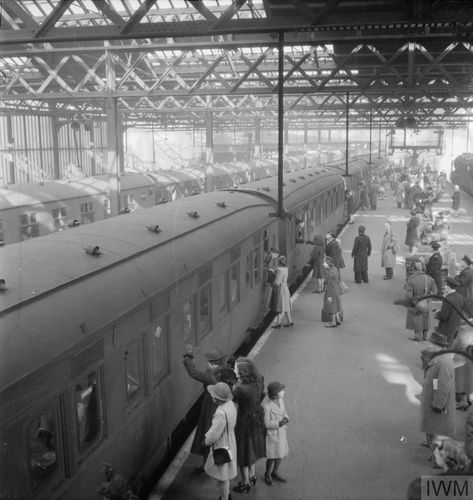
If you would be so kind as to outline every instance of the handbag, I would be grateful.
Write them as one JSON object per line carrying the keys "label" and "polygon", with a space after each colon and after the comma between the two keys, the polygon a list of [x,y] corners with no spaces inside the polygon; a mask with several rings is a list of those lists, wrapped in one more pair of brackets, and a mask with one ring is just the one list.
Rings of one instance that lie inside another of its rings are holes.
{"label": "handbag", "polygon": [[339,292],[341,296],[349,290],[349,288],[342,279],[341,281],[340,279],[339,284]]}
{"label": "handbag", "polygon": [[[231,450],[229,446],[221,446],[223,447],[216,448],[212,447],[212,451],[214,463],[218,466],[223,465],[232,461],[232,454]],[[226,413],[225,411],[226,426],[225,429],[227,433],[228,438],[228,423]]]}

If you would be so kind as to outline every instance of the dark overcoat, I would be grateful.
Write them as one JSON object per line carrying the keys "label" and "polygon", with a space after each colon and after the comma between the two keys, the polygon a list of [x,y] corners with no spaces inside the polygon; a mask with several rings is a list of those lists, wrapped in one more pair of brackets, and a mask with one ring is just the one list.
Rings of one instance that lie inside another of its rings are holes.
{"label": "dark overcoat", "polygon": [[264,390],[264,381],[261,375],[257,381],[249,383],[237,382],[233,389],[233,399],[238,407],[238,412],[235,433],[237,445],[237,463],[239,467],[250,466],[255,463],[258,459],[265,456],[265,437],[264,414],[263,408],[261,404]]}
{"label": "dark overcoat", "polygon": [[325,272],[324,273],[323,261],[325,254],[325,242],[316,242],[312,251],[311,256],[311,262],[313,270],[313,277],[319,279],[324,278]]}
{"label": "dark overcoat", "polygon": [[[445,301],[442,301],[442,305],[440,311],[437,312],[436,317],[439,321],[437,329],[439,332],[446,335],[450,345],[453,340],[460,326],[461,321],[461,317],[449,303]],[[457,291],[453,291],[445,297],[461,311],[464,304],[464,299]]]}
{"label": "dark overcoat", "polygon": [[354,272],[366,272],[368,269],[368,257],[370,256],[372,248],[370,238],[364,234],[360,234],[355,237],[354,243],[351,255],[354,259]]}
{"label": "dark overcoat", "polygon": [[347,214],[350,215],[354,213],[354,198],[352,194],[346,196],[346,206]]}
{"label": "dark overcoat", "polygon": [[405,245],[412,247],[417,245],[419,240],[418,235],[418,228],[420,221],[417,216],[413,216],[407,223],[407,230],[406,234]]}
{"label": "dark overcoat", "polygon": [[[444,354],[431,359],[426,368],[425,373],[421,404],[421,431],[427,434],[453,437],[455,430],[455,389],[454,366],[452,354]],[[442,409],[442,413],[437,413],[433,411],[432,406]]]}
{"label": "dark overcoat", "polygon": [[471,412],[467,418],[465,424],[465,451],[468,457],[473,460],[473,412]]}
{"label": "dark overcoat", "polygon": [[328,241],[325,248],[325,254],[333,260],[337,269],[340,269],[345,267],[342,255],[342,251],[336,239],[332,239],[329,243]]}
{"label": "dark overcoat", "polygon": [[443,280],[441,270],[443,263],[443,259],[439,252],[435,252],[430,257],[426,265],[426,274],[430,275],[433,279],[436,285],[438,293],[441,294],[443,289]]}
{"label": "dark overcoat", "polygon": [[469,267],[465,267],[455,279],[461,284],[456,289],[458,293],[459,293],[465,298],[473,298],[473,269]]}
{"label": "dark overcoat", "polygon": [[[420,271],[418,271],[409,279],[405,286],[406,290],[406,297],[409,303],[412,298],[419,297],[426,295],[433,295],[437,293],[437,289],[435,283],[431,277]],[[417,331],[428,331],[430,326],[430,305],[428,309],[425,313],[417,313],[414,307],[407,307],[406,325],[406,329]]]}
{"label": "dark overcoat", "polygon": [[[341,298],[339,288],[339,272],[336,267],[331,267],[327,270],[326,277],[326,283],[327,287],[325,291],[324,298],[324,303],[323,307],[326,312],[330,314],[334,314],[342,311]],[[331,299],[329,302],[329,298]]]}

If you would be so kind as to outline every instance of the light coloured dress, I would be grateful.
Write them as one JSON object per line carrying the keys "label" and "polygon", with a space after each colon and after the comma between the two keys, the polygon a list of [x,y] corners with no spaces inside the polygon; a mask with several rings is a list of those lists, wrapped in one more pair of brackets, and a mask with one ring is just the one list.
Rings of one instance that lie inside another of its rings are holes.
{"label": "light coloured dress", "polygon": [[271,311],[278,313],[283,313],[290,312],[292,309],[290,298],[290,294],[289,289],[287,284],[288,274],[288,267],[278,267],[276,271],[276,275],[275,282],[279,286],[274,287],[273,294],[271,298],[271,303],[270,305]]}
{"label": "light coloured dress", "polygon": [[276,401],[266,396],[263,401],[262,404],[264,411],[264,421],[266,429],[266,459],[281,459],[288,455],[289,450],[288,445],[286,432],[287,426],[285,425],[280,427],[279,423],[284,417],[288,418],[283,399]]}
{"label": "light coloured dress", "polygon": [[[237,454],[236,443],[234,431],[237,414],[236,406],[231,400],[222,405],[218,406],[214,414],[211,427],[205,435],[205,442],[211,449],[204,467],[206,473],[211,477],[220,481],[230,480],[237,476],[237,464],[236,460]],[[213,458],[212,448],[218,448],[225,446],[230,447],[232,457],[232,461],[219,466],[215,465]]]}

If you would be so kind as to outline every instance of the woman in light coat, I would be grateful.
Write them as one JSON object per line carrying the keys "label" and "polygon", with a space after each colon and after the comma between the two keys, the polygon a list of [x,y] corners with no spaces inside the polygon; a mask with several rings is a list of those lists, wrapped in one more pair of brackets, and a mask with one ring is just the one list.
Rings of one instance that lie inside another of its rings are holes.
{"label": "woman in light coat", "polygon": [[[211,451],[208,456],[205,466],[205,472],[211,477],[218,481],[221,494],[220,499],[225,500],[229,500],[230,480],[237,476],[237,464],[236,459],[237,455],[236,442],[234,431],[237,415],[237,411],[232,399],[232,392],[229,386],[223,382],[218,382],[217,384],[208,386],[207,389],[216,404],[218,405],[213,416],[212,425],[205,435],[205,445],[211,447]],[[216,465],[213,458],[213,449],[228,447],[230,452],[231,461],[221,465]]]}
{"label": "woman in light coat", "polygon": [[266,463],[265,482],[269,485],[273,485],[273,480],[285,483],[287,480],[278,474],[279,468],[282,458],[286,457],[289,451],[287,440],[286,431],[287,425],[289,421],[283,399],[285,386],[279,382],[271,382],[268,386],[268,392],[262,403],[264,411],[264,420],[266,431]]}
{"label": "woman in light coat", "polygon": [[328,328],[334,328],[341,325],[341,320],[342,306],[339,286],[340,278],[339,272],[333,259],[327,256],[326,255],[324,262],[324,266],[326,270],[326,279],[327,287],[324,296],[324,303],[323,307],[324,311],[330,315],[330,323],[323,325]]}
{"label": "woman in light coat", "polygon": [[279,265],[276,271],[276,276],[274,282],[273,281],[274,292],[271,298],[270,310],[278,314],[277,315],[276,323],[273,328],[281,328],[282,317],[286,316],[286,324],[282,325],[285,327],[293,327],[294,323],[291,316],[292,305],[291,305],[289,289],[287,283],[288,275],[287,260],[285,256],[281,255],[279,259]]}
{"label": "woman in light coat", "polygon": [[385,270],[386,274],[383,279],[387,280],[393,278],[393,269],[395,264],[396,258],[397,248],[398,244],[394,230],[389,221],[385,223],[385,232],[383,238],[381,250],[381,265]]}

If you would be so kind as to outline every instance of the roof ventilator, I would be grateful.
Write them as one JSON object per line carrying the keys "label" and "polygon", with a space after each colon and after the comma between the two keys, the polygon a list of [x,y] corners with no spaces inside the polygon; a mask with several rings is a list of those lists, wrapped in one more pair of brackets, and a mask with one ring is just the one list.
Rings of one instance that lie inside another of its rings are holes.
{"label": "roof ventilator", "polygon": [[187,214],[188,215],[193,218],[199,218],[200,216],[197,211],[189,211],[191,212],[186,212]]}
{"label": "roof ventilator", "polygon": [[82,223],[77,219],[75,219],[67,223],[67,227],[70,228],[77,227]]}
{"label": "roof ventilator", "polygon": [[102,253],[99,246],[86,246],[88,247],[84,247],[86,254],[94,256],[100,256]]}
{"label": "roof ventilator", "polygon": [[265,191],[269,192],[270,190],[270,188],[266,186],[261,188],[264,192]]}
{"label": "roof ventilator", "polygon": [[296,183],[297,182],[296,179],[290,179],[290,182]]}
{"label": "roof ventilator", "polygon": [[159,226],[159,225],[154,224],[152,225],[146,225],[146,228],[151,232],[156,233],[160,233],[162,231]]}
{"label": "roof ventilator", "polygon": [[300,179],[305,180],[305,176],[299,176]]}
{"label": "roof ventilator", "polygon": [[222,208],[226,208],[227,206],[225,201],[220,201],[222,202],[216,202],[216,205]]}

